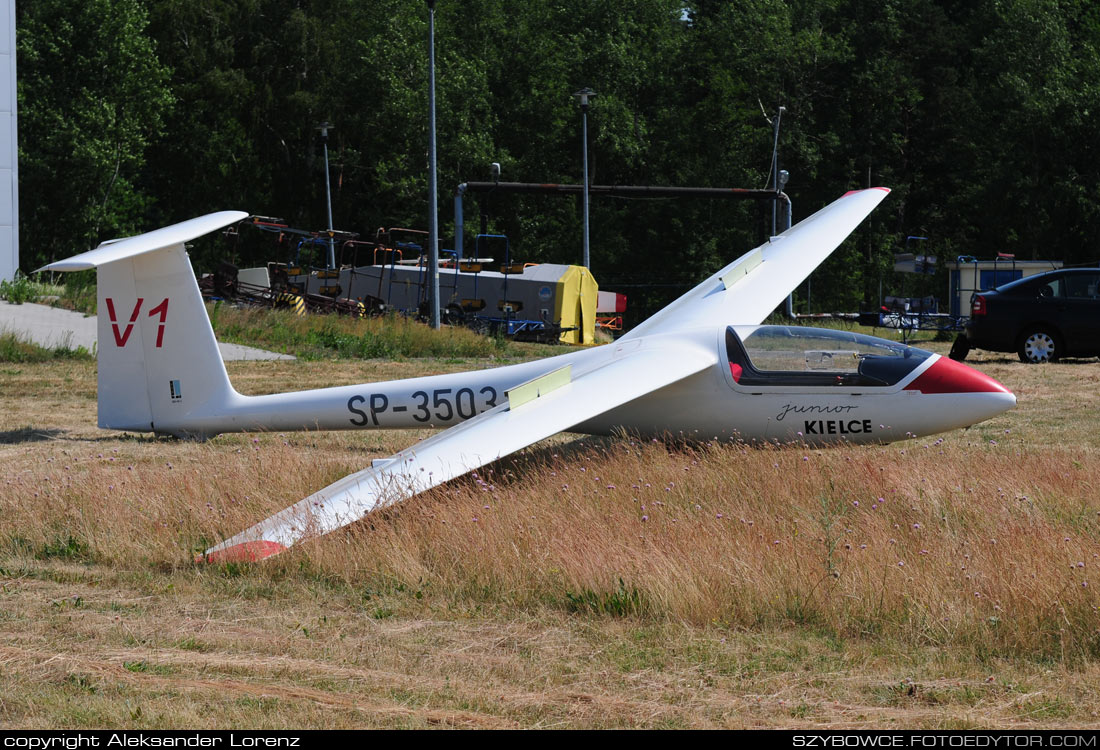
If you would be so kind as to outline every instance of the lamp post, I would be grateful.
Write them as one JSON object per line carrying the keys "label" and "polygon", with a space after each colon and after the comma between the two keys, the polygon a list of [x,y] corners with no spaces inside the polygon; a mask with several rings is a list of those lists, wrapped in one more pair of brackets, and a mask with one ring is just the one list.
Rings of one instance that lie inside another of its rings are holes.
{"label": "lamp post", "polygon": [[582,144],[583,180],[584,189],[583,194],[583,253],[582,260],[584,268],[590,268],[589,219],[589,181],[587,135],[587,113],[589,105],[589,98],[595,96],[596,92],[586,87],[574,93],[579,100],[582,112]]}
{"label": "lamp post", "polygon": [[434,28],[435,0],[427,0],[429,12],[429,290],[430,324],[433,329],[441,328],[440,307],[438,238],[436,121],[435,68]]}
{"label": "lamp post", "polygon": [[317,128],[320,132],[323,149],[325,172],[326,178],[325,184],[326,188],[326,197],[329,239],[328,269],[332,269],[336,268],[333,232],[334,227],[333,224],[331,198],[331,187],[329,169],[329,163],[327,143],[328,143],[328,131],[335,128],[326,121],[320,124]]}

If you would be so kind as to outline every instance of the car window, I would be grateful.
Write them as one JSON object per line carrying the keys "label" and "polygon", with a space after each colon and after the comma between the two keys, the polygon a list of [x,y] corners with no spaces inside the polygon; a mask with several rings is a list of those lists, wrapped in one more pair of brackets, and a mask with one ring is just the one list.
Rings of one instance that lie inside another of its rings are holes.
{"label": "car window", "polygon": [[1043,281],[1037,288],[1037,296],[1044,298],[1060,298],[1064,297],[1064,279],[1060,276]]}
{"label": "car window", "polygon": [[1100,274],[1071,274],[1065,278],[1065,291],[1067,297],[1078,298],[1097,298],[1100,294]]}

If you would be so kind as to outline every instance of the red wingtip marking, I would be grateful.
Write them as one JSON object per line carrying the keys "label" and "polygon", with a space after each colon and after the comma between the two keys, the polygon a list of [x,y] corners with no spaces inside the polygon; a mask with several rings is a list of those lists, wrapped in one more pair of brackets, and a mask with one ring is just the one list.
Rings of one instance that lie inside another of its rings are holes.
{"label": "red wingtip marking", "polygon": [[962,363],[940,356],[939,359],[907,386],[904,390],[915,390],[927,394],[962,393],[1011,393],[1007,388],[994,379]]}
{"label": "red wingtip marking", "polygon": [[879,186],[865,189],[850,190],[840,197],[843,198],[853,194],[864,192],[866,190],[878,190],[882,191],[886,193],[890,193],[891,189],[886,187]]}
{"label": "red wingtip marking", "polygon": [[285,550],[285,546],[276,542],[268,541],[254,541],[241,543],[225,549],[203,556],[196,557],[196,562],[220,563],[237,562],[257,562]]}

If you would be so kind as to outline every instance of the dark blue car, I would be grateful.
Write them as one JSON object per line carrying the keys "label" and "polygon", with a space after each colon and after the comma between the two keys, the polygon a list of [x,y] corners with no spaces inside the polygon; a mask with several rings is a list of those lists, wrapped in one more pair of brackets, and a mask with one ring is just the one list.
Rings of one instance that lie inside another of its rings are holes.
{"label": "dark blue car", "polygon": [[965,330],[965,336],[960,336],[951,351],[951,358],[962,360],[971,348],[1002,352],[1017,352],[1021,361],[1029,363],[1051,362],[1064,356],[1085,357],[1100,355],[1100,268],[1057,270],[1020,279],[992,290],[974,294],[971,304],[971,316]]}

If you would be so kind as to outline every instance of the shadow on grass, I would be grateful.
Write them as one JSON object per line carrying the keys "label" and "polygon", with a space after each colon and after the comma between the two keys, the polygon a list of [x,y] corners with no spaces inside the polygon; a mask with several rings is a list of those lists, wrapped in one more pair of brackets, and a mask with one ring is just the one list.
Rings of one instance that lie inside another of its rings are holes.
{"label": "shadow on grass", "polygon": [[65,441],[77,443],[134,442],[140,443],[169,442],[179,440],[171,436],[134,433],[110,433],[98,435],[72,434],[67,430],[55,428],[37,428],[30,426],[0,432],[0,444],[9,444],[32,443],[50,441]]}
{"label": "shadow on grass", "polygon": [[0,444],[7,444],[30,443],[47,441],[59,439],[65,434],[64,430],[53,428],[34,428],[29,426],[13,430],[0,431]]}

